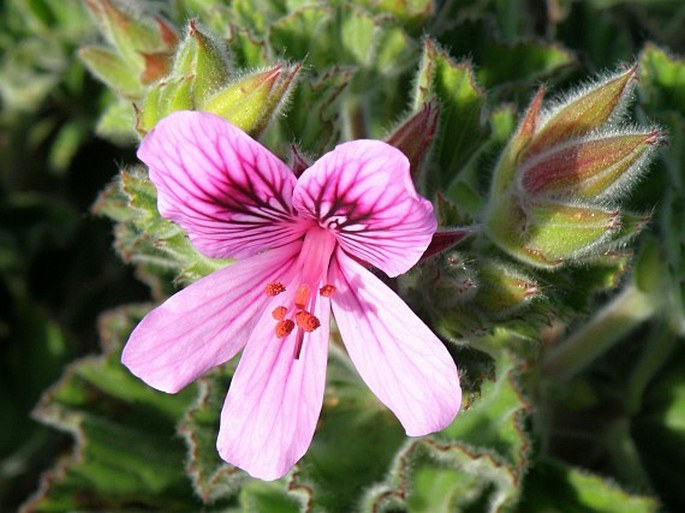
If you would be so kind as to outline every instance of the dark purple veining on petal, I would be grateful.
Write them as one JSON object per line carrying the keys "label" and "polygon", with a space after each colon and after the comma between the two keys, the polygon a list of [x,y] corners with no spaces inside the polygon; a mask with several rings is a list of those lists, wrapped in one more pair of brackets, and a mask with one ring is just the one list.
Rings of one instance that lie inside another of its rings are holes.
{"label": "dark purple veining on petal", "polygon": [[260,153],[258,144],[243,134],[226,129],[225,125],[208,125],[191,119],[186,124],[165,128],[150,144],[154,147],[145,153],[148,159],[141,157],[149,165],[151,178],[159,190],[159,208],[163,216],[173,220],[185,228],[198,249],[213,257],[243,257],[265,248],[279,246],[302,236],[302,228],[291,205],[292,192],[296,179],[289,170],[265,149]]}

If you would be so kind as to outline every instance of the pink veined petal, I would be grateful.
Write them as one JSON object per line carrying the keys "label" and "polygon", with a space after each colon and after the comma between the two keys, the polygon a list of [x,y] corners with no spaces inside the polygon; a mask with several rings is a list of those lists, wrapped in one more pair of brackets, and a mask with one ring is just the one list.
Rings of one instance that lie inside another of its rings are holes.
{"label": "pink veined petal", "polygon": [[305,336],[299,359],[293,358],[296,330],[284,339],[277,339],[274,333],[275,321],[271,318],[270,309],[280,304],[277,296],[258,323],[243,353],[228,393],[222,412],[217,444],[218,451],[223,459],[243,469],[253,476],[265,480],[272,480],[282,477],[304,454],[310,445],[323,403],[328,349],[330,301],[319,296],[315,313],[322,326]]}
{"label": "pink veined petal", "polygon": [[302,244],[297,242],[235,263],[201,279],[175,294],[145,316],[131,334],[122,354],[122,362],[137,376],[154,388],[174,394],[213,367],[230,359],[245,345],[257,319],[271,298],[264,293],[267,282],[287,280]]}
{"label": "pink veined petal", "polygon": [[322,226],[336,230],[339,244],[349,253],[379,268],[392,277],[405,272],[416,263],[430,242],[437,225],[431,203],[417,194],[411,179],[408,160],[398,149],[380,141],[358,140],[340,145],[322,157],[303,173],[296,186],[293,195],[293,205],[302,216],[310,216]]}
{"label": "pink veined petal", "polygon": [[332,298],[332,311],[347,351],[362,378],[374,393],[399,419],[409,436],[420,436],[443,429],[453,420],[460,407],[461,393],[456,366],[444,345],[398,296],[362,266],[341,251],[337,251],[329,275],[336,291]]}
{"label": "pink veined petal", "polygon": [[245,258],[262,250],[291,242],[301,236],[303,229],[296,219],[291,207],[291,200],[296,178],[287,166],[260,144],[222,118],[212,114],[200,112],[180,111],[163,118],[144,139],[137,155],[150,168],[150,178],[158,190],[158,209],[163,217],[173,220],[187,231],[194,245],[207,256],[217,258]]}

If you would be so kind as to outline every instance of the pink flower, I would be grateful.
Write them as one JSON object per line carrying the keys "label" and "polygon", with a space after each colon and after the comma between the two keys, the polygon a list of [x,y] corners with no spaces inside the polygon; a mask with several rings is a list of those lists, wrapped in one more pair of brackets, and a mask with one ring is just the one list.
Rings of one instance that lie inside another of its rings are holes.
{"label": "pink flower", "polygon": [[407,160],[400,151],[380,141],[361,140],[342,144],[318,160],[297,179],[288,167],[261,145],[218,116],[198,112],[177,112],[164,119],[144,139],[137,156],[149,166],[151,180],[157,187],[159,212],[186,229],[194,245],[208,257],[235,257],[239,261],[188,286],[148,314],[132,332],[121,359],[133,373],[158,390],[173,393],[244,349],[223,407],[217,445],[221,458],[267,481],[283,476],[302,456],[310,445],[323,402],[331,309],[349,355],[365,383],[398,418],[409,436],[419,436],[443,429],[452,421],[460,406],[460,391],[456,366],[443,344],[401,299],[360,262],[371,264],[393,277],[413,266],[427,247],[436,228],[432,205],[414,191]]}

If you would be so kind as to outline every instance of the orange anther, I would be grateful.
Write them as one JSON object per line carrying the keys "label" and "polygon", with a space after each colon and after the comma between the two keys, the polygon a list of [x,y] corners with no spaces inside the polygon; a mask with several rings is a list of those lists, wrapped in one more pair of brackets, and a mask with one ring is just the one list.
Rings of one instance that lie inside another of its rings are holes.
{"label": "orange anther", "polygon": [[275,296],[285,291],[286,289],[282,283],[278,282],[271,282],[266,285],[265,290],[265,294],[268,296]]}
{"label": "orange anther", "polygon": [[294,303],[300,309],[304,309],[307,305],[311,296],[310,290],[309,286],[305,284],[301,284],[296,291]]}
{"label": "orange anther", "polygon": [[336,290],[335,286],[328,284],[326,284],[320,288],[319,293],[322,297],[331,297],[334,293]]}
{"label": "orange anther", "polygon": [[296,325],[300,328],[305,332],[311,332],[320,327],[320,322],[318,318],[310,313],[303,310],[296,313],[295,317]]}
{"label": "orange anther", "polygon": [[275,328],[275,332],[276,336],[280,339],[284,338],[290,334],[294,330],[295,324],[291,319],[286,319],[278,322]]}
{"label": "orange anther", "polygon": [[287,313],[287,309],[283,306],[277,306],[272,312],[272,314],[273,318],[280,321],[284,319]]}

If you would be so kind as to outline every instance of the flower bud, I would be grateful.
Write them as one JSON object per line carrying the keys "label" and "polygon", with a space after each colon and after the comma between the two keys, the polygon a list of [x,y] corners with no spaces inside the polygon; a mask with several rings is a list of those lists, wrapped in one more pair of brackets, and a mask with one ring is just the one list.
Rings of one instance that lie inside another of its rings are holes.
{"label": "flower bud", "polygon": [[192,100],[195,105],[199,105],[223,87],[230,81],[231,73],[231,68],[226,45],[201,31],[193,19],[188,24],[187,34],[178,51],[172,71],[172,76],[177,78],[186,77],[193,77],[193,96]]}
{"label": "flower bud", "polygon": [[465,238],[474,232],[469,228],[447,228],[435,232],[432,237],[431,241],[421,257],[421,260],[451,248],[455,246]]}
{"label": "flower bud", "polygon": [[637,71],[637,63],[631,68],[585,88],[578,93],[563,101],[542,116],[534,135],[524,153],[524,158],[529,158],[561,142],[587,134],[601,127],[616,117],[621,114],[634,84]]}
{"label": "flower bud", "polygon": [[632,184],[652,155],[655,148],[664,138],[660,130],[654,128],[643,130],[622,127],[612,123],[622,112],[637,71],[634,67],[591,85],[545,112],[542,108],[543,89],[538,92],[497,164],[484,224],[490,238],[503,250],[522,261],[538,267],[553,268],[571,260],[599,255],[611,245],[617,245],[631,237],[645,222],[634,222],[634,217],[608,205],[608,200],[616,201]]}
{"label": "flower bud", "polygon": [[523,249],[529,261],[545,266],[586,254],[595,246],[605,241],[621,227],[621,218],[618,211],[594,206],[581,206],[550,202],[533,204],[529,208],[523,233]]}
{"label": "flower bud", "polygon": [[426,266],[423,273],[427,280],[424,286],[424,293],[430,295],[430,304],[437,304],[442,308],[451,309],[466,302],[475,296],[477,289],[477,282],[475,274],[471,268],[465,264],[463,257],[457,252],[451,252],[440,257]]}
{"label": "flower bud", "polygon": [[130,98],[139,98],[143,93],[143,86],[138,78],[132,73],[129,65],[115,52],[103,47],[84,47],[79,50],[78,55],[90,72],[112,89],[116,91],[119,95]]}
{"label": "flower bud", "polygon": [[[140,87],[150,83],[166,75],[170,69],[172,56],[178,41],[178,37],[173,26],[159,16],[149,15],[119,8],[113,0],[86,0],[86,4],[103,36],[116,51],[114,53],[127,68],[128,74],[136,79]],[[88,66],[97,76],[107,83],[114,85],[120,83],[119,70],[105,64],[98,66],[95,62],[95,54],[90,50],[81,55]],[[131,95],[130,87],[125,94]],[[114,69],[113,74],[108,73]]]}
{"label": "flower bud", "polygon": [[223,117],[242,130],[254,135],[262,131],[268,122],[282,104],[290,92],[295,78],[300,70],[300,65],[286,66],[279,64],[269,70],[252,74],[238,80],[227,86],[198,106],[199,110],[215,113]]}
{"label": "flower bud", "polygon": [[621,133],[598,137],[577,139],[565,144],[557,145],[527,160],[521,166],[518,173],[521,181],[520,187],[524,195],[532,197],[543,196],[574,198],[590,200],[620,189],[621,185],[630,181],[662,137],[658,130],[654,129],[648,132],[638,133]]}
{"label": "flower bud", "polygon": [[478,292],[475,298],[476,303],[484,310],[490,314],[496,316],[507,315],[523,307],[541,295],[540,287],[534,279],[505,264],[487,261],[482,263],[478,270],[479,282]]}
{"label": "flower bud", "polygon": [[161,82],[157,84],[148,91],[142,109],[138,112],[137,129],[142,136],[151,130],[159,120],[175,111],[193,109],[192,92],[193,85],[192,77],[183,77]]}
{"label": "flower bud", "polygon": [[431,146],[432,141],[435,135],[440,113],[438,106],[432,103],[426,103],[422,110],[412,116],[398,127],[386,140],[387,143],[401,150],[407,157],[410,163],[410,168],[412,176],[416,179],[419,174],[421,164],[424,158]]}
{"label": "flower bud", "polygon": [[534,134],[539,120],[545,89],[540,88],[527,110],[514,135],[501,155],[493,181],[492,189],[493,193],[505,193],[513,181],[521,152],[528,145]]}

